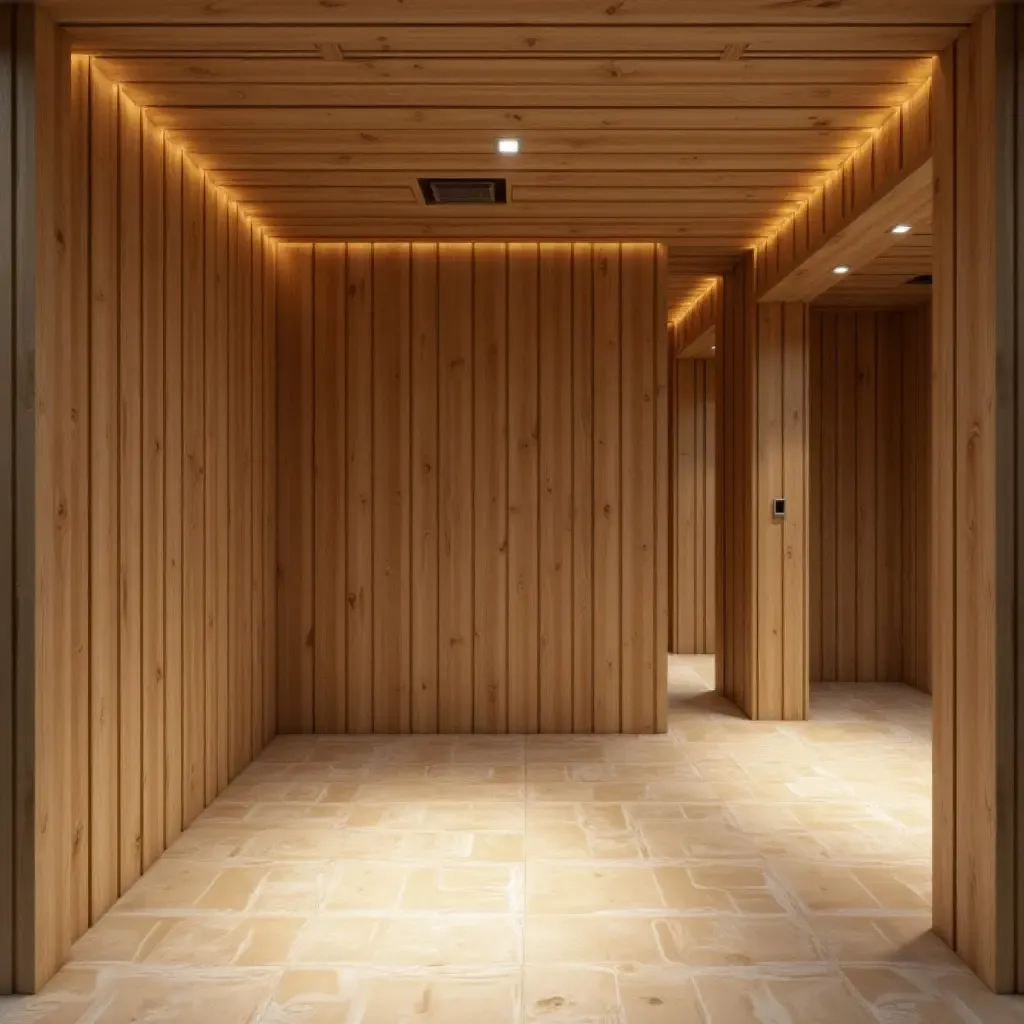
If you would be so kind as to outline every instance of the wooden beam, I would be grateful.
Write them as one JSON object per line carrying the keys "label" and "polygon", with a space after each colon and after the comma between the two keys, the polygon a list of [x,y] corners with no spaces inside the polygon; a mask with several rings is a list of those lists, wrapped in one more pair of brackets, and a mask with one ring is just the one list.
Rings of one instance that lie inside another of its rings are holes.
{"label": "wooden beam", "polygon": [[715,332],[721,312],[722,281],[718,277],[709,285],[705,282],[703,291],[694,298],[683,301],[682,308],[671,312],[675,353],[677,357],[706,358],[711,354],[710,349],[715,343]]}
{"label": "wooden beam", "polygon": [[891,227],[924,216],[931,206],[931,82],[898,108],[877,133],[848,158],[776,232],[758,246],[758,301],[811,301],[835,282],[834,267],[842,265],[856,268],[870,262],[892,244]]}

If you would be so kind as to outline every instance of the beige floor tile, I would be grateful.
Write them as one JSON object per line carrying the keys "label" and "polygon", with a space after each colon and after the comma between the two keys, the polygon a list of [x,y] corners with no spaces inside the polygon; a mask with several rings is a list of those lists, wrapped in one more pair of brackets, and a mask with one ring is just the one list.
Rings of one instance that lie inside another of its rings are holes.
{"label": "beige floor tile", "polygon": [[526,869],[526,914],[548,914],[583,913],[614,910],[657,911],[666,906],[655,873],[651,868],[590,865],[562,865],[552,862],[530,862]]}
{"label": "beige floor tile", "polygon": [[467,1024],[478,1021],[490,1024],[519,1024],[520,984],[519,972],[457,976],[436,972],[424,974],[360,974],[352,971],[322,970],[291,970],[284,975],[260,1024],[402,1024],[414,1021],[418,1024]]}
{"label": "beige floor tile", "polygon": [[323,900],[320,906],[323,911],[334,913],[346,911],[389,911],[397,907],[410,870],[407,866],[385,862],[359,861],[333,863],[327,870]]}
{"label": "beige floor tile", "polygon": [[655,931],[666,961],[695,968],[714,967],[759,967],[768,965],[819,964],[825,962],[825,956],[804,924],[798,921],[782,918],[751,918],[733,915],[667,917],[655,922]]}
{"label": "beige floor tile", "polygon": [[931,915],[893,915],[885,916],[848,914],[844,915],[815,915],[808,918],[811,929],[833,957],[841,964],[915,965],[942,968],[948,970],[966,970],[965,965],[931,930]]}
{"label": "beige floor tile", "polygon": [[527,965],[603,965],[636,964],[658,965],[666,963],[656,933],[657,918],[641,915],[544,915],[532,914],[526,920],[525,956]]}
{"label": "beige floor tile", "polygon": [[507,914],[517,911],[522,905],[522,865],[474,865],[416,868],[410,871],[400,901],[400,909],[413,911],[466,912],[494,912]]}
{"label": "beige floor tile", "polygon": [[72,966],[67,968],[17,1015],[5,1016],[0,999],[0,1019],[7,1024],[126,1024],[130,1022],[159,1022],[169,1024],[246,1024],[256,1021],[273,991],[280,972],[251,970],[237,975],[201,970],[189,972],[187,986],[177,972],[139,969],[128,972],[113,969]]}
{"label": "beige floor tile", "polygon": [[373,943],[372,958],[375,964],[395,966],[418,966],[445,969],[467,966],[496,965],[514,966],[522,963],[522,929],[518,918],[511,916],[488,915],[482,916],[426,914],[421,916],[404,916],[384,920]]}
{"label": "beige floor tile", "polygon": [[952,973],[876,967],[846,968],[844,973],[858,995],[871,1007],[881,1024],[1024,1024],[1024,997],[995,996],[972,975],[959,972]]}
{"label": "beige floor tile", "polygon": [[612,969],[576,968],[551,968],[530,966],[524,972],[523,997],[526,1024],[600,1024],[616,1022],[621,1019],[619,999],[615,973]]}
{"label": "beige floor tile", "polygon": [[785,1024],[874,1024],[874,1018],[841,976],[831,974],[827,976],[811,974],[802,976],[766,977],[746,977],[697,975],[695,984],[708,1024]]}
{"label": "beige floor tile", "polygon": [[759,865],[739,865],[723,863],[680,867],[656,867],[654,874],[667,907],[682,912],[713,912],[751,914],[786,914],[790,908],[773,880]]}
{"label": "beige floor tile", "polygon": [[145,962],[154,965],[200,967],[257,967],[284,966],[288,961],[290,951],[304,923],[302,918],[248,915],[208,916],[194,918],[181,918],[175,921],[159,941],[145,956]]}

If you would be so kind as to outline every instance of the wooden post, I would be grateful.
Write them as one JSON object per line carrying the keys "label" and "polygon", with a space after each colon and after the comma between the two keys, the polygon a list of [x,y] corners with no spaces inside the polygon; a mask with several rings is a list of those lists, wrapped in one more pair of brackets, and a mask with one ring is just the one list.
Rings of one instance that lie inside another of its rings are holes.
{"label": "wooden post", "polygon": [[[722,541],[716,545],[718,565],[718,689],[753,719],[799,720],[807,717],[809,685],[808,638],[808,494],[809,462],[807,416],[808,318],[806,303],[755,303],[756,261],[751,252],[725,280],[719,361],[720,499],[717,503],[718,527]],[[776,507],[776,498],[784,501],[784,510]]]}
{"label": "wooden post", "polygon": [[997,992],[1024,992],[1024,866],[1020,860],[1024,830],[1024,703],[1022,699],[1024,610],[1021,513],[1024,509],[1023,363],[1019,353],[1024,340],[1024,257],[1019,246],[1024,235],[1024,129],[1020,120],[1024,86],[1024,11],[1012,4],[996,4],[941,57],[936,73],[933,135],[935,176],[934,237],[935,306],[932,345],[929,666],[934,703],[934,929]]}

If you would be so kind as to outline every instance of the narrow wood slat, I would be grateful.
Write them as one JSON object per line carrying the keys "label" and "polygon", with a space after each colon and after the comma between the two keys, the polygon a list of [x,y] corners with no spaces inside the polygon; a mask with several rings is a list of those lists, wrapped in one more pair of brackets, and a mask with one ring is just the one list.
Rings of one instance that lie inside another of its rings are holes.
{"label": "narrow wood slat", "polygon": [[411,728],[414,733],[436,733],[438,726],[439,651],[438,616],[439,557],[438,484],[438,334],[437,245],[429,243],[412,244],[411,297],[412,336],[410,365],[412,385],[410,414],[412,482],[411,615]]}
{"label": "narrow wood slat", "polygon": [[506,442],[508,427],[506,246],[494,243],[473,245],[473,336],[474,348],[473,439],[474,493],[473,497],[474,691],[474,732],[503,733],[508,731],[508,448]]}
{"label": "narrow wood slat", "polygon": [[856,433],[856,321],[849,317],[839,317],[837,327],[836,359],[838,388],[837,392],[836,521],[837,549],[837,679],[842,682],[857,682],[857,560],[856,537],[857,484]]}
{"label": "narrow wood slat", "polygon": [[373,569],[373,456],[377,440],[373,432],[373,268],[371,247],[366,244],[348,245],[347,347],[348,353],[346,373],[347,389],[347,556],[348,596],[346,621],[347,637],[348,732],[371,732],[373,727],[374,590]]}
{"label": "narrow wood slat", "polygon": [[291,246],[279,250],[277,286],[277,394],[279,429],[277,436],[277,515],[278,527],[277,620],[278,730],[283,734],[312,732],[315,723],[313,650],[310,633],[314,627],[313,580],[314,567],[313,450],[314,357],[313,348],[313,259],[311,246]]}
{"label": "narrow wood slat", "polygon": [[571,328],[572,324],[571,247],[553,242],[540,247],[539,286],[539,439],[540,506],[539,514],[540,632],[540,688],[539,731],[559,733],[572,731],[572,637],[571,614],[572,588],[572,488],[571,402],[565,400],[571,394],[572,370]]}
{"label": "narrow wood slat", "polygon": [[594,532],[594,631],[595,641],[594,732],[618,732],[621,724],[621,687],[625,670],[622,654],[622,546],[624,542],[622,520],[622,450],[619,444],[622,416],[620,390],[620,249],[615,243],[594,245],[594,437],[595,465],[594,488],[595,519]]}
{"label": "narrow wood slat", "polygon": [[204,181],[192,162],[183,160],[183,180],[181,408],[183,464],[182,497],[182,738],[183,764],[182,827],[189,825],[203,810],[206,794],[206,740],[207,718],[206,683],[206,489],[208,485],[206,440],[205,375],[207,364],[205,340],[206,318],[205,300],[206,265]]}
{"label": "narrow wood slat", "polygon": [[[313,530],[313,606],[314,730],[319,733],[345,733],[348,691],[345,617],[348,595],[346,568],[345,510],[347,490],[346,379],[347,357],[346,318],[346,247],[341,244],[314,246],[313,405],[314,485]],[[298,410],[291,408],[286,413],[294,416]]]}
{"label": "narrow wood slat", "polygon": [[573,643],[572,653],[573,673],[573,732],[589,733],[594,727],[594,425],[594,329],[593,247],[576,242],[572,248],[572,332],[572,381],[573,553],[572,569]]}
{"label": "narrow wood slat", "polygon": [[182,830],[183,768],[185,754],[183,744],[182,617],[183,451],[182,407],[183,229],[184,224],[182,154],[165,147],[164,159],[164,229],[165,233],[164,272],[164,445],[164,528],[165,534],[164,567],[165,650],[164,665],[164,846],[170,845]]}
{"label": "narrow wood slat", "polygon": [[[90,291],[89,268],[90,182],[88,173],[90,145],[90,66],[88,58],[76,57],[71,60],[70,107],[71,116],[70,137],[72,163],[83,170],[71,180],[69,216],[71,228],[71,288],[69,294],[71,331],[70,450],[71,486],[69,492],[71,557],[69,587],[70,615],[71,742],[70,759],[72,774],[70,799],[71,883],[67,912],[71,940],[79,938],[90,926],[90,801],[89,786],[90,764],[90,519]],[[5,884],[2,847],[0,842],[0,888]],[[0,688],[0,714],[8,713],[13,722],[13,707],[6,711]],[[4,967],[0,967],[0,992],[4,987]],[[3,941],[0,937],[0,965],[4,963]],[[0,894],[0,919],[4,901]],[[0,808],[0,824],[5,820]]]}
{"label": "narrow wood slat", "polygon": [[409,493],[410,449],[410,274],[408,246],[402,244],[374,246],[373,257],[373,569],[373,732],[404,733],[411,731],[410,680],[411,667],[409,586],[410,582],[410,497]]}
{"label": "narrow wood slat", "polygon": [[537,560],[539,481],[539,409],[538,378],[539,254],[536,244],[516,243],[508,245],[508,258],[509,516],[509,732],[532,733],[539,729],[539,661],[538,630],[539,584]]}
{"label": "narrow wood slat", "polygon": [[231,655],[232,609],[230,605],[230,506],[235,458],[230,445],[232,390],[230,373],[232,272],[233,265],[234,225],[237,221],[237,208],[222,194],[217,196],[217,213],[215,231],[215,349],[215,378],[207,384],[219,389],[214,428],[215,443],[219,446],[220,463],[214,502],[214,560],[215,615],[217,622],[216,673],[212,678],[217,709],[215,750],[216,766],[216,793],[221,792],[230,782],[232,761],[231,718],[234,689]]}
{"label": "narrow wood slat", "polygon": [[[878,527],[877,488],[878,443],[877,438],[876,332],[878,316],[872,313],[859,313],[856,318],[856,586],[857,593],[856,642],[857,680],[874,682],[878,676],[877,637],[877,531]],[[891,437],[883,436],[881,444],[891,444]]]}
{"label": "narrow wood slat", "polygon": [[141,228],[142,312],[141,360],[141,652],[142,764],[136,767],[142,774],[142,871],[146,871],[164,850],[165,806],[165,562],[165,478],[164,245],[164,149],[162,137],[144,124],[142,130]]}
{"label": "narrow wood slat", "polygon": [[438,282],[439,334],[439,534],[441,547],[439,557],[439,728],[441,732],[471,732],[473,712],[472,504],[472,387],[473,383],[472,314],[472,261],[465,247],[442,245],[439,251]]}
{"label": "narrow wood slat", "polygon": [[119,217],[119,290],[120,324],[118,352],[118,376],[120,421],[119,446],[119,587],[119,751],[120,801],[119,837],[120,893],[126,892],[142,873],[142,774],[139,769],[143,756],[142,719],[142,614],[143,596],[142,561],[142,472],[143,450],[142,415],[142,318],[141,161],[142,131],[140,111],[127,102],[119,108]]}
{"label": "narrow wood slat", "polygon": [[264,390],[265,486],[263,503],[265,547],[264,551],[265,597],[265,662],[266,670],[264,708],[264,743],[269,743],[278,733],[277,617],[278,613],[276,580],[277,572],[277,444],[278,428],[276,383],[277,371],[277,244],[268,242],[264,248],[263,268],[264,282],[263,328]]}

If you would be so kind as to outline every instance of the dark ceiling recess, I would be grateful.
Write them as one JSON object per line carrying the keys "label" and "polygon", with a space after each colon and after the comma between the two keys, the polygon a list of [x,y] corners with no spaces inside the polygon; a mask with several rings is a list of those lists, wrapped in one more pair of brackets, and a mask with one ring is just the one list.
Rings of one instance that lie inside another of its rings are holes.
{"label": "dark ceiling recess", "polygon": [[506,180],[502,178],[419,178],[419,184],[424,200],[429,205],[466,204],[490,205],[505,204],[507,200]]}
{"label": "dark ceiling recess", "polygon": [[909,279],[906,283],[910,285],[922,285],[931,286],[933,282],[932,274],[921,274],[923,275],[918,275]]}

